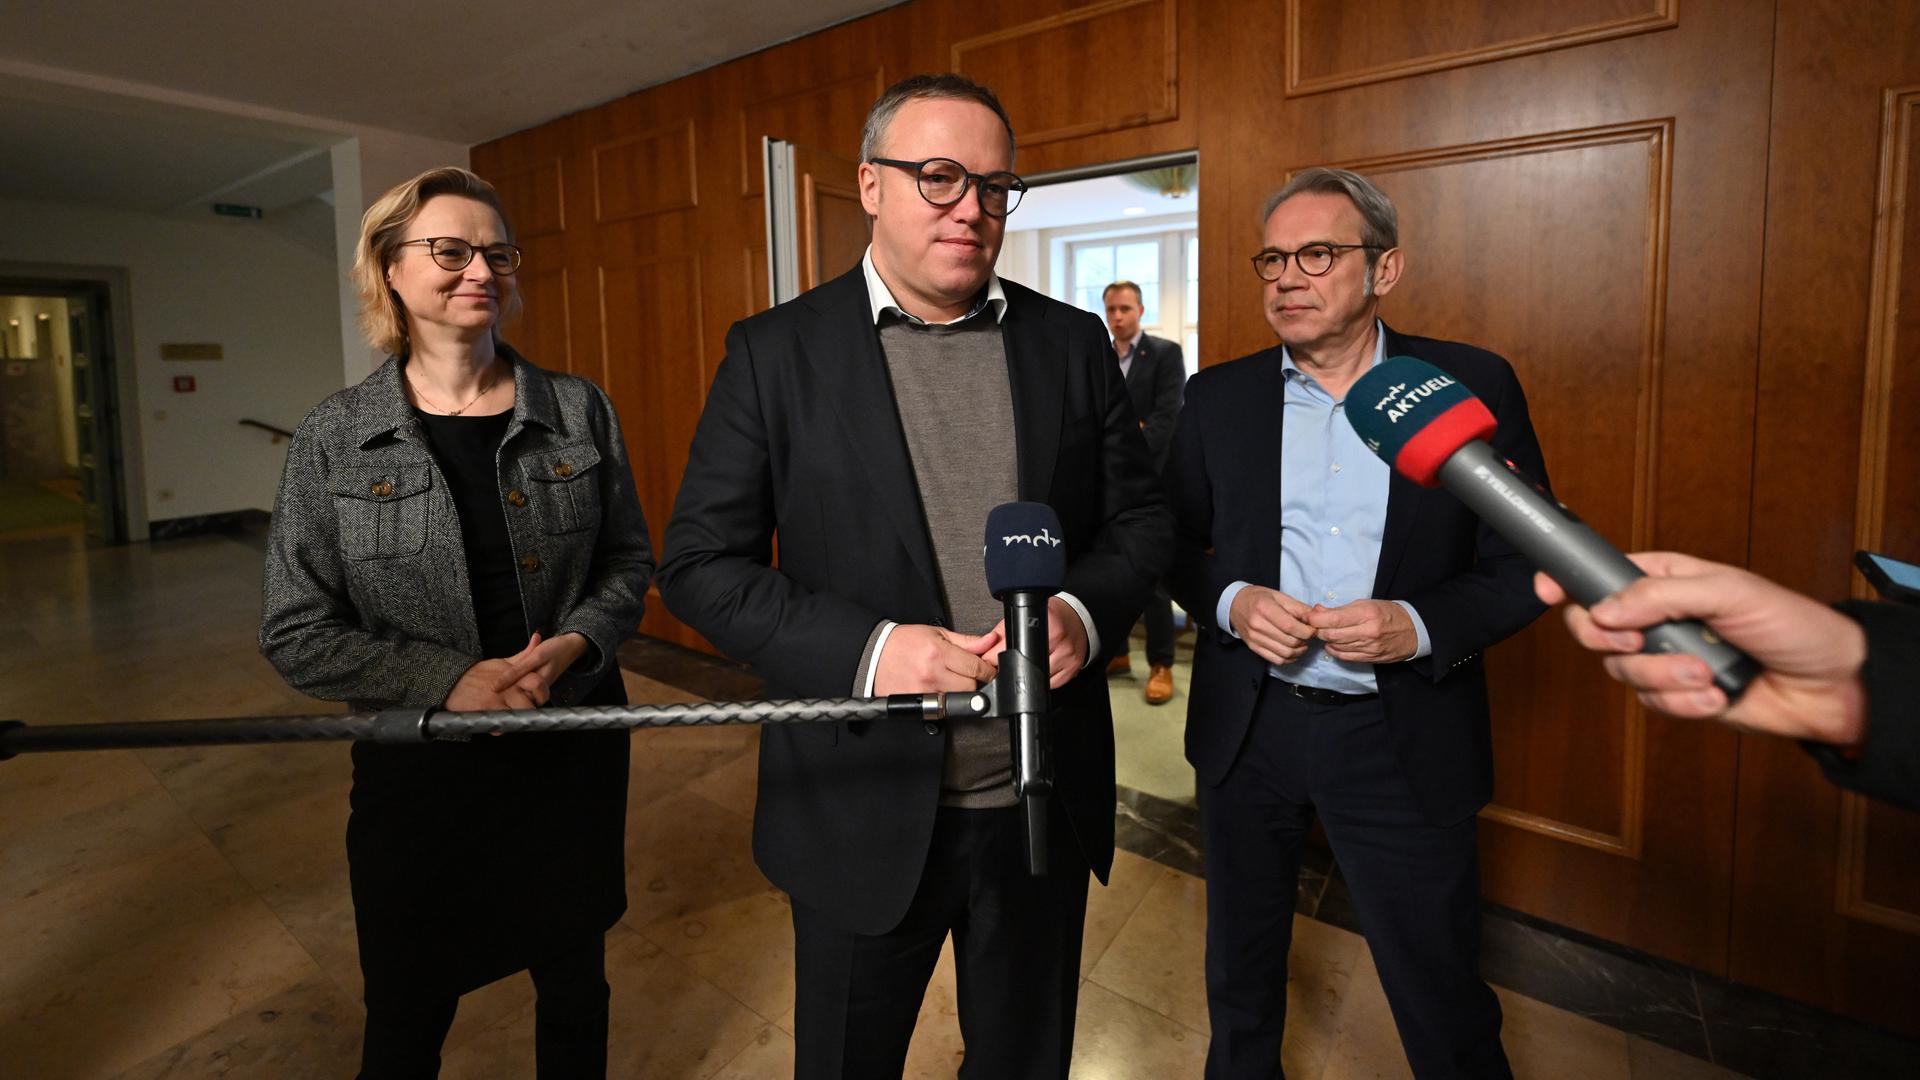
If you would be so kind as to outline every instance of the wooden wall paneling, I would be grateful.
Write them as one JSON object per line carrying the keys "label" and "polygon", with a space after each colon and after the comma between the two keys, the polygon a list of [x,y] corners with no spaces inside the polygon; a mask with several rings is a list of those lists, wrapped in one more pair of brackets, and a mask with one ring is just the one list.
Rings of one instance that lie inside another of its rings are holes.
{"label": "wooden wall paneling", "polygon": [[[1178,116],[1178,29],[1176,0],[1109,0],[971,36],[952,45],[950,68],[991,87],[1014,120],[1020,142],[1032,145],[1163,122]],[[1115,77],[1114,57],[1124,57],[1123,77]]]}
{"label": "wooden wall paneling", "polygon": [[743,195],[761,195],[764,181],[760,160],[761,138],[767,136],[817,147],[850,159],[857,159],[864,116],[887,82],[884,70],[877,66],[825,83],[803,87],[742,105],[736,114]]}
{"label": "wooden wall paneling", "polygon": [[[1213,29],[1203,12],[1217,0],[1177,0],[1119,3],[1095,0],[920,0],[894,10],[911,29],[911,50],[891,77],[912,72],[960,70],[992,87],[1008,110],[1019,143],[1015,170],[1028,175],[1119,161],[1198,147],[1195,119],[1200,110],[1180,107],[1195,100],[1192,86],[1204,64],[1200,40]],[[1171,91],[1162,89],[1171,76]]]}
{"label": "wooden wall paneling", "polygon": [[503,336],[533,362],[555,370],[574,371],[567,262],[570,248],[568,193],[572,178],[567,160],[572,129],[563,121],[472,149],[470,161],[472,168],[495,186],[524,256],[517,283],[523,302],[522,316],[503,327]]}
{"label": "wooden wall paneling", "polygon": [[[1405,332],[1456,337],[1504,352],[1522,373],[1556,486],[1574,508],[1624,544],[1674,545],[1737,560],[1745,552],[1754,353],[1758,321],[1770,14],[1749,4],[1688,0],[1677,28],[1288,97],[1285,66],[1272,61],[1293,48],[1282,5],[1235,7],[1233,32],[1208,57],[1232,73],[1223,119],[1202,116],[1202,132],[1225,128],[1229,236],[1236,261],[1260,246],[1260,202],[1294,170],[1315,164],[1358,163],[1401,199],[1409,272],[1386,306],[1387,318]],[[1555,615],[1491,653],[1498,770],[1494,810],[1482,824],[1483,890],[1496,902],[1709,970],[1726,970],[1736,739],[1723,732],[1639,714],[1591,658],[1573,652]],[[1232,356],[1271,346],[1257,280],[1234,267],[1224,284],[1226,320],[1202,326]],[[1368,20],[1349,35],[1344,56],[1377,56],[1400,31]],[[1439,166],[1476,148],[1498,148],[1504,157]],[[1485,40],[1497,36],[1498,22],[1469,28]]]}
{"label": "wooden wall paneling", "polygon": [[1522,4],[1492,0],[1379,0],[1362,6],[1336,0],[1284,0],[1290,32],[1286,58],[1286,93],[1299,96],[1671,28],[1678,25],[1678,0],[1561,0],[1557,3]]}
{"label": "wooden wall paneling", "polygon": [[[1555,491],[1599,531],[1641,548],[1651,531],[1652,469],[1664,327],[1666,244],[1671,204],[1670,171],[1671,124],[1663,120],[1341,163],[1379,181],[1408,222],[1401,241],[1412,251],[1450,252],[1447,275],[1420,281],[1421,333],[1476,341],[1512,358],[1534,410],[1568,420],[1541,430],[1549,462],[1604,461],[1603,469],[1561,470]],[[1636,859],[1643,853],[1645,714],[1554,625],[1535,626],[1492,656],[1498,798],[1484,816],[1514,827]],[[1401,323],[1397,293],[1382,306],[1389,324]],[[1605,712],[1567,708],[1567,701],[1606,702]],[[1542,259],[1540,252],[1580,251],[1579,260]]]}
{"label": "wooden wall paneling", "polygon": [[[1905,561],[1920,562],[1920,84],[1885,89],[1875,207],[1875,227],[1862,415],[1860,489],[1855,548],[1889,554]],[[1837,879],[1838,914],[1877,924],[1920,942],[1920,863],[1911,856],[1920,849],[1920,814],[1895,810],[1853,794],[1843,795]],[[1854,595],[1874,598],[1872,586],[1856,573]]]}
{"label": "wooden wall paneling", "polygon": [[556,236],[522,238],[523,264],[515,278],[524,304],[520,319],[504,328],[504,336],[530,360],[540,366],[563,371],[586,374],[577,370],[572,347],[569,280],[564,239]]}
{"label": "wooden wall paneling", "polygon": [[858,162],[810,147],[796,146],[794,156],[798,226],[796,242],[799,248],[800,287],[803,291],[825,283],[858,265],[871,239],[870,221],[861,202],[857,176]]}
{"label": "wooden wall paneling", "polygon": [[560,154],[550,154],[520,165],[494,169],[484,174],[496,187],[518,238],[523,241],[540,237],[564,235],[566,228],[564,197],[564,165]]}
{"label": "wooden wall paneling", "polygon": [[771,284],[768,260],[769,254],[765,243],[745,245],[742,250],[743,274],[746,294],[751,298],[751,312],[757,313],[771,308]]}
{"label": "wooden wall paneling", "polygon": [[[1382,307],[1386,321],[1435,336],[1474,341],[1512,358],[1536,416],[1563,420],[1540,425],[1541,439],[1560,495],[1599,531],[1641,547],[1651,530],[1652,475],[1665,314],[1666,241],[1671,210],[1671,123],[1660,120],[1339,163],[1377,179],[1403,213],[1402,244],[1413,252],[1446,252],[1445,274],[1423,276],[1412,295],[1391,295]],[[1489,656],[1497,794],[1482,819],[1530,834],[1525,844],[1604,879],[1635,873],[1645,854],[1646,719],[1643,710],[1572,643],[1555,622],[1530,628]],[[1608,920],[1613,897],[1598,891],[1550,898],[1563,921],[1592,925]],[[1582,252],[1578,261],[1545,256],[1561,250]]]}
{"label": "wooden wall paneling", "polygon": [[[709,380],[701,329],[702,257],[697,253],[604,258],[596,276],[601,328],[600,344],[609,374],[606,388],[620,413],[655,552],[661,551],[661,539]],[[655,623],[666,629],[664,610],[650,610],[642,627],[653,633]]]}
{"label": "wooden wall paneling", "polygon": [[1248,89],[1236,80],[1235,39],[1244,32],[1237,15],[1243,5],[1234,0],[1187,0],[1182,9],[1196,23],[1183,34],[1183,46],[1211,59],[1211,63],[1184,61],[1182,69],[1189,102],[1208,103],[1189,110],[1184,122],[1193,144],[1200,148],[1198,190],[1200,356],[1193,359],[1201,368],[1245,353],[1239,346],[1265,325],[1256,308],[1252,321],[1237,335],[1228,332],[1249,293],[1257,294],[1258,280],[1247,259],[1262,247],[1258,210],[1277,183],[1260,191],[1265,179],[1257,170],[1234,166],[1232,159],[1246,143],[1256,143],[1277,136],[1268,126],[1238,127],[1251,119],[1239,102]]}
{"label": "wooden wall paneling", "polygon": [[595,223],[607,224],[628,218],[697,207],[698,199],[695,159],[696,125],[692,117],[660,128],[617,137],[592,146],[591,157]]}
{"label": "wooden wall paneling", "polygon": [[[1899,0],[1814,0],[1782,6],[1775,62],[1766,243],[1767,273],[1755,429],[1754,570],[1820,598],[1838,599],[1861,588],[1849,566],[1853,548],[1872,542],[1903,558],[1920,558],[1920,514],[1914,510],[1915,361],[1920,252],[1914,236],[1916,152],[1910,94],[1920,85],[1920,9]],[[1751,736],[1742,740],[1731,973],[1739,980],[1859,1016],[1910,1035],[1920,1035],[1920,997],[1910,974],[1920,963],[1920,939],[1909,916],[1920,908],[1911,852],[1920,846],[1920,817],[1836,793],[1797,745]]]}

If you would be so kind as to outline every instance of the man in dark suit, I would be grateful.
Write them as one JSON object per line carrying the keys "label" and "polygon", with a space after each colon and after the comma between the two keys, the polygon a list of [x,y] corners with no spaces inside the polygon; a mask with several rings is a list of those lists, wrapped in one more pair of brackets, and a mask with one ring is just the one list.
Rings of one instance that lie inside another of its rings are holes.
{"label": "man in dark suit", "polygon": [[1301,843],[1317,814],[1344,875],[1416,1077],[1508,1077],[1498,1000],[1477,973],[1476,813],[1491,797],[1490,734],[1482,653],[1544,610],[1531,589],[1532,566],[1450,495],[1397,477],[1357,439],[1342,410],[1353,381],[1388,355],[1412,355],[1448,372],[1487,403],[1500,424],[1494,449],[1543,482],[1546,474],[1520,386],[1505,360],[1472,346],[1395,334],[1377,319],[1378,300],[1395,286],[1403,269],[1393,205],[1370,181],[1344,170],[1306,169],[1268,202],[1264,249],[1253,261],[1265,283],[1265,310],[1281,346],[1202,371],[1189,382],[1166,476],[1177,522],[1173,594],[1199,622],[1187,734],[1203,814],[1208,900],[1207,984],[1212,1032],[1208,1077],[1279,1077],[1290,935]]}
{"label": "man in dark suit", "polygon": [[733,328],[690,451],[658,578],[667,607],[730,655],[752,664],[777,696],[828,697],[973,689],[993,675],[1005,628],[985,583],[982,537],[988,510],[1015,498],[1049,503],[1061,519],[1068,557],[1065,591],[1048,602],[1056,790],[1046,878],[1027,874],[1007,720],[774,725],[763,730],[753,848],[761,869],[793,899],[799,1077],[899,1077],[922,996],[948,932],[954,935],[966,1077],[1065,1077],[1070,1056],[1089,869],[1104,880],[1111,863],[1114,801],[1113,733],[1101,665],[1105,647],[1123,640],[1170,551],[1172,525],[1099,320],[993,275],[1005,222],[1025,185],[1013,173],[1013,128],[991,92],[958,76],[915,76],[887,90],[870,110],[858,181],[874,234],[861,267]]}
{"label": "man in dark suit", "polygon": [[[1143,296],[1137,283],[1123,280],[1112,283],[1103,290],[1103,303],[1114,350],[1136,416],[1157,470],[1163,470],[1180,405],[1186,372],[1181,346],[1172,341],[1145,333],[1140,324],[1143,311]],[[1170,599],[1163,585],[1156,584],[1143,615],[1147,637],[1146,648],[1149,673],[1143,696],[1148,703],[1160,706],[1171,699],[1173,692],[1174,629]],[[1129,643],[1122,641],[1107,670],[1109,675],[1130,673]]]}

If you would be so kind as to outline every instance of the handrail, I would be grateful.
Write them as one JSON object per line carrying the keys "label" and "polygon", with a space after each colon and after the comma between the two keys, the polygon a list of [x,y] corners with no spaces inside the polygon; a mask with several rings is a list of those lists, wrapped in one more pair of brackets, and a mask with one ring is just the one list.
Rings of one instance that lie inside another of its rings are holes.
{"label": "handrail", "polygon": [[238,421],[239,425],[254,427],[270,433],[274,437],[273,442],[277,445],[282,438],[291,439],[294,433],[276,426],[258,420],[243,418]]}

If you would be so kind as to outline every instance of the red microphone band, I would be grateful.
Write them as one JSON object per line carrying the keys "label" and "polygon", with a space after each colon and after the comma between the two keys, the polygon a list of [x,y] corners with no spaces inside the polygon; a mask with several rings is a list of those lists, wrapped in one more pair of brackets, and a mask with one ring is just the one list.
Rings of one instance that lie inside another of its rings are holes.
{"label": "red microphone band", "polygon": [[1495,418],[1478,398],[1469,396],[1428,421],[1403,446],[1393,463],[1395,469],[1424,487],[1438,487],[1438,474],[1443,464],[1464,445],[1471,441],[1491,439],[1497,429]]}

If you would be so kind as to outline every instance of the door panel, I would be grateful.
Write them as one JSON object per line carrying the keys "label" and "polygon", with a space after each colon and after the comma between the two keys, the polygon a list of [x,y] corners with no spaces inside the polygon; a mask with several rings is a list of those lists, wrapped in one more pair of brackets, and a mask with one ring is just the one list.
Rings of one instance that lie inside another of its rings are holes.
{"label": "door panel", "polygon": [[860,201],[857,176],[858,164],[854,159],[797,144],[793,149],[797,206],[800,277],[800,289],[811,289],[850,270],[859,263],[871,237],[869,219]]}
{"label": "door panel", "polygon": [[[1757,414],[1753,568],[1819,598],[1872,594],[1849,567],[1856,547],[1920,561],[1920,209],[1920,9],[1898,1],[1819,0],[1781,6],[1767,222],[1767,287],[1760,362],[1761,397]],[[1741,747],[1731,973],[1734,978],[1847,1012],[1910,1035],[1920,1034],[1920,992],[1910,975],[1920,964],[1920,816],[1834,790],[1797,745],[1748,736]]]}
{"label": "door panel", "polygon": [[86,532],[90,538],[116,544],[125,538],[121,506],[121,468],[112,362],[105,320],[106,305],[101,297],[80,294],[67,297],[76,432],[78,448],[80,493],[86,506]]}

